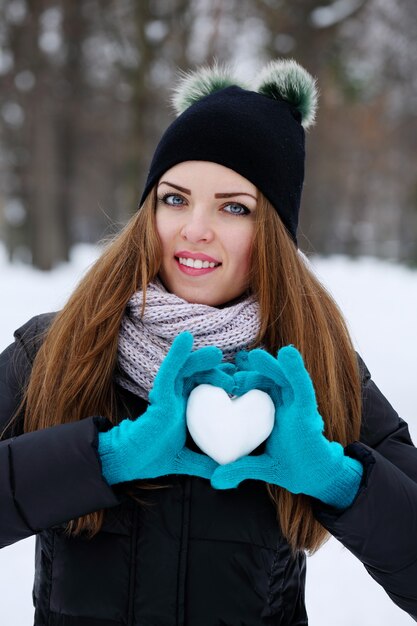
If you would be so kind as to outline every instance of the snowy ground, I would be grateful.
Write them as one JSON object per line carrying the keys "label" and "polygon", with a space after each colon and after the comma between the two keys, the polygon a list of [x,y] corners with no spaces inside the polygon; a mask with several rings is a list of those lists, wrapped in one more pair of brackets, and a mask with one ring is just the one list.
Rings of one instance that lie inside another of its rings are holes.
{"label": "snowy ground", "polygon": [[[401,267],[368,259],[353,261],[340,257],[328,259],[316,259],[313,264],[319,276],[337,300],[347,318],[358,350],[362,355],[378,385],[403,417],[409,422],[415,441],[417,441],[417,417],[415,397],[415,373],[417,369],[417,333],[415,328],[417,305],[417,273]],[[385,593],[367,574],[362,565],[334,540],[330,540],[317,554],[308,560],[307,603],[311,626],[409,626],[416,623],[391,603]],[[93,250],[79,246],[74,252],[71,264],[62,267],[49,274],[43,274],[21,266],[8,267],[0,247],[0,284],[3,303],[0,314],[0,350],[12,341],[13,330],[37,313],[57,309],[63,304],[73,287],[93,258]],[[30,538],[0,551],[0,624],[7,626],[28,626],[33,623],[33,610],[31,604],[34,539]]]}

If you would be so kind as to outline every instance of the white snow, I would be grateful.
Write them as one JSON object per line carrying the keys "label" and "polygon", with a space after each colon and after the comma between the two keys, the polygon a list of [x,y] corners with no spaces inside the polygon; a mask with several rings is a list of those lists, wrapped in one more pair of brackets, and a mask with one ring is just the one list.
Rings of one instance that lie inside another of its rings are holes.
{"label": "white snow", "polygon": [[[320,278],[334,296],[345,313],[358,350],[362,355],[378,385],[408,424],[417,441],[417,419],[415,395],[415,374],[417,370],[417,335],[415,327],[417,306],[417,272],[395,265],[371,259],[351,260],[341,257],[315,259],[313,265]],[[393,604],[385,593],[369,576],[361,564],[333,538],[313,557],[308,559],[308,570],[306,600],[311,626],[405,626],[416,623]],[[63,266],[48,274],[44,274],[24,266],[11,266],[7,264],[4,252],[0,247],[0,286],[2,298],[0,333],[0,350],[12,341],[12,331],[35,314],[56,309],[62,305],[88,265],[94,260],[96,252],[93,248],[78,246],[74,251],[71,263]],[[0,624],[26,626],[33,622],[32,593],[34,539],[30,538],[0,551]]]}

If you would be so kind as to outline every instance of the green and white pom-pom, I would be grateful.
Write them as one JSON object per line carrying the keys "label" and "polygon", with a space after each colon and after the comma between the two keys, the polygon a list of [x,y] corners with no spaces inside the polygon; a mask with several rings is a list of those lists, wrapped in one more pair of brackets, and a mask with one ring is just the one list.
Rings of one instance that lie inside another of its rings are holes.
{"label": "green and white pom-pom", "polygon": [[287,101],[295,107],[301,115],[301,122],[303,127],[307,129],[314,124],[317,107],[318,97],[318,93],[316,85],[316,81],[306,70],[293,60],[289,60],[282,59],[270,62],[262,71],[257,80],[256,91],[266,96]]}
{"label": "green and white pom-pom", "polygon": [[204,66],[190,72],[182,72],[180,75],[180,81],[173,91],[172,104],[178,115],[179,115],[190,106],[204,97],[222,89],[233,85],[237,85],[247,89],[247,86],[243,85],[236,80],[233,69],[229,66],[225,65],[220,65],[216,62],[211,66]]}

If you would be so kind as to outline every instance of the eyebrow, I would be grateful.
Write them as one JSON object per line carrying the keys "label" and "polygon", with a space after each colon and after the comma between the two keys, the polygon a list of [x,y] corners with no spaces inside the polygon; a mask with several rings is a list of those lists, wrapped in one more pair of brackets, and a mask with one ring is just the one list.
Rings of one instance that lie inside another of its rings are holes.
{"label": "eyebrow", "polygon": [[[216,198],[230,198],[236,196],[245,195],[251,197],[256,201],[258,199],[254,196],[246,192],[230,192],[226,193],[217,193],[213,196]],[[168,181],[161,181],[158,186],[164,184],[166,184],[186,194],[191,195],[191,190],[172,183]]]}

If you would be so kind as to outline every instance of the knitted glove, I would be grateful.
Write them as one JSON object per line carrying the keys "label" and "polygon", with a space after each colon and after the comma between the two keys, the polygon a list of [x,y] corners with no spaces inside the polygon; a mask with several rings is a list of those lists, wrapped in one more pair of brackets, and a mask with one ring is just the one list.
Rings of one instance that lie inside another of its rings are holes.
{"label": "knitted glove", "polygon": [[364,468],[360,462],[345,455],[341,444],[327,440],[323,434],[324,426],[323,420],[318,411],[314,387],[299,352],[293,346],[286,346],[279,351],[277,359],[259,348],[240,357],[238,362],[240,369],[253,370],[252,379],[239,376],[235,375],[234,379],[240,381],[240,395],[248,390],[248,385],[255,383],[265,390],[269,382],[262,382],[262,377],[276,386],[273,397],[276,408],[274,428],[266,443],[265,453],[258,456],[246,456],[232,463],[220,466],[213,473],[210,484],[217,489],[235,488],[244,479],[256,479],[281,486],[293,493],[303,493],[319,499],[323,502],[337,508],[346,508],[351,504],[357,493]]}
{"label": "knitted glove", "polygon": [[206,347],[191,353],[194,337],[185,331],[176,337],[155,378],[154,384],[149,396],[150,405],[144,414],[134,420],[126,419],[108,431],[99,433],[98,451],[101,459],[103,475],[110,485],[137,479],[148,479],[170,474],[190,474],[209,479],[217,464],[214,460],[205,455],[194,452],[185,447],[186,437],[186,426],[185,413],[188,396],[195,385],[211,380],[211,384],[229,388],[233,379],[226,373],[233,370],[233,366],[223,364],[217,368],[222,358],[222,351],[215,347]]}

